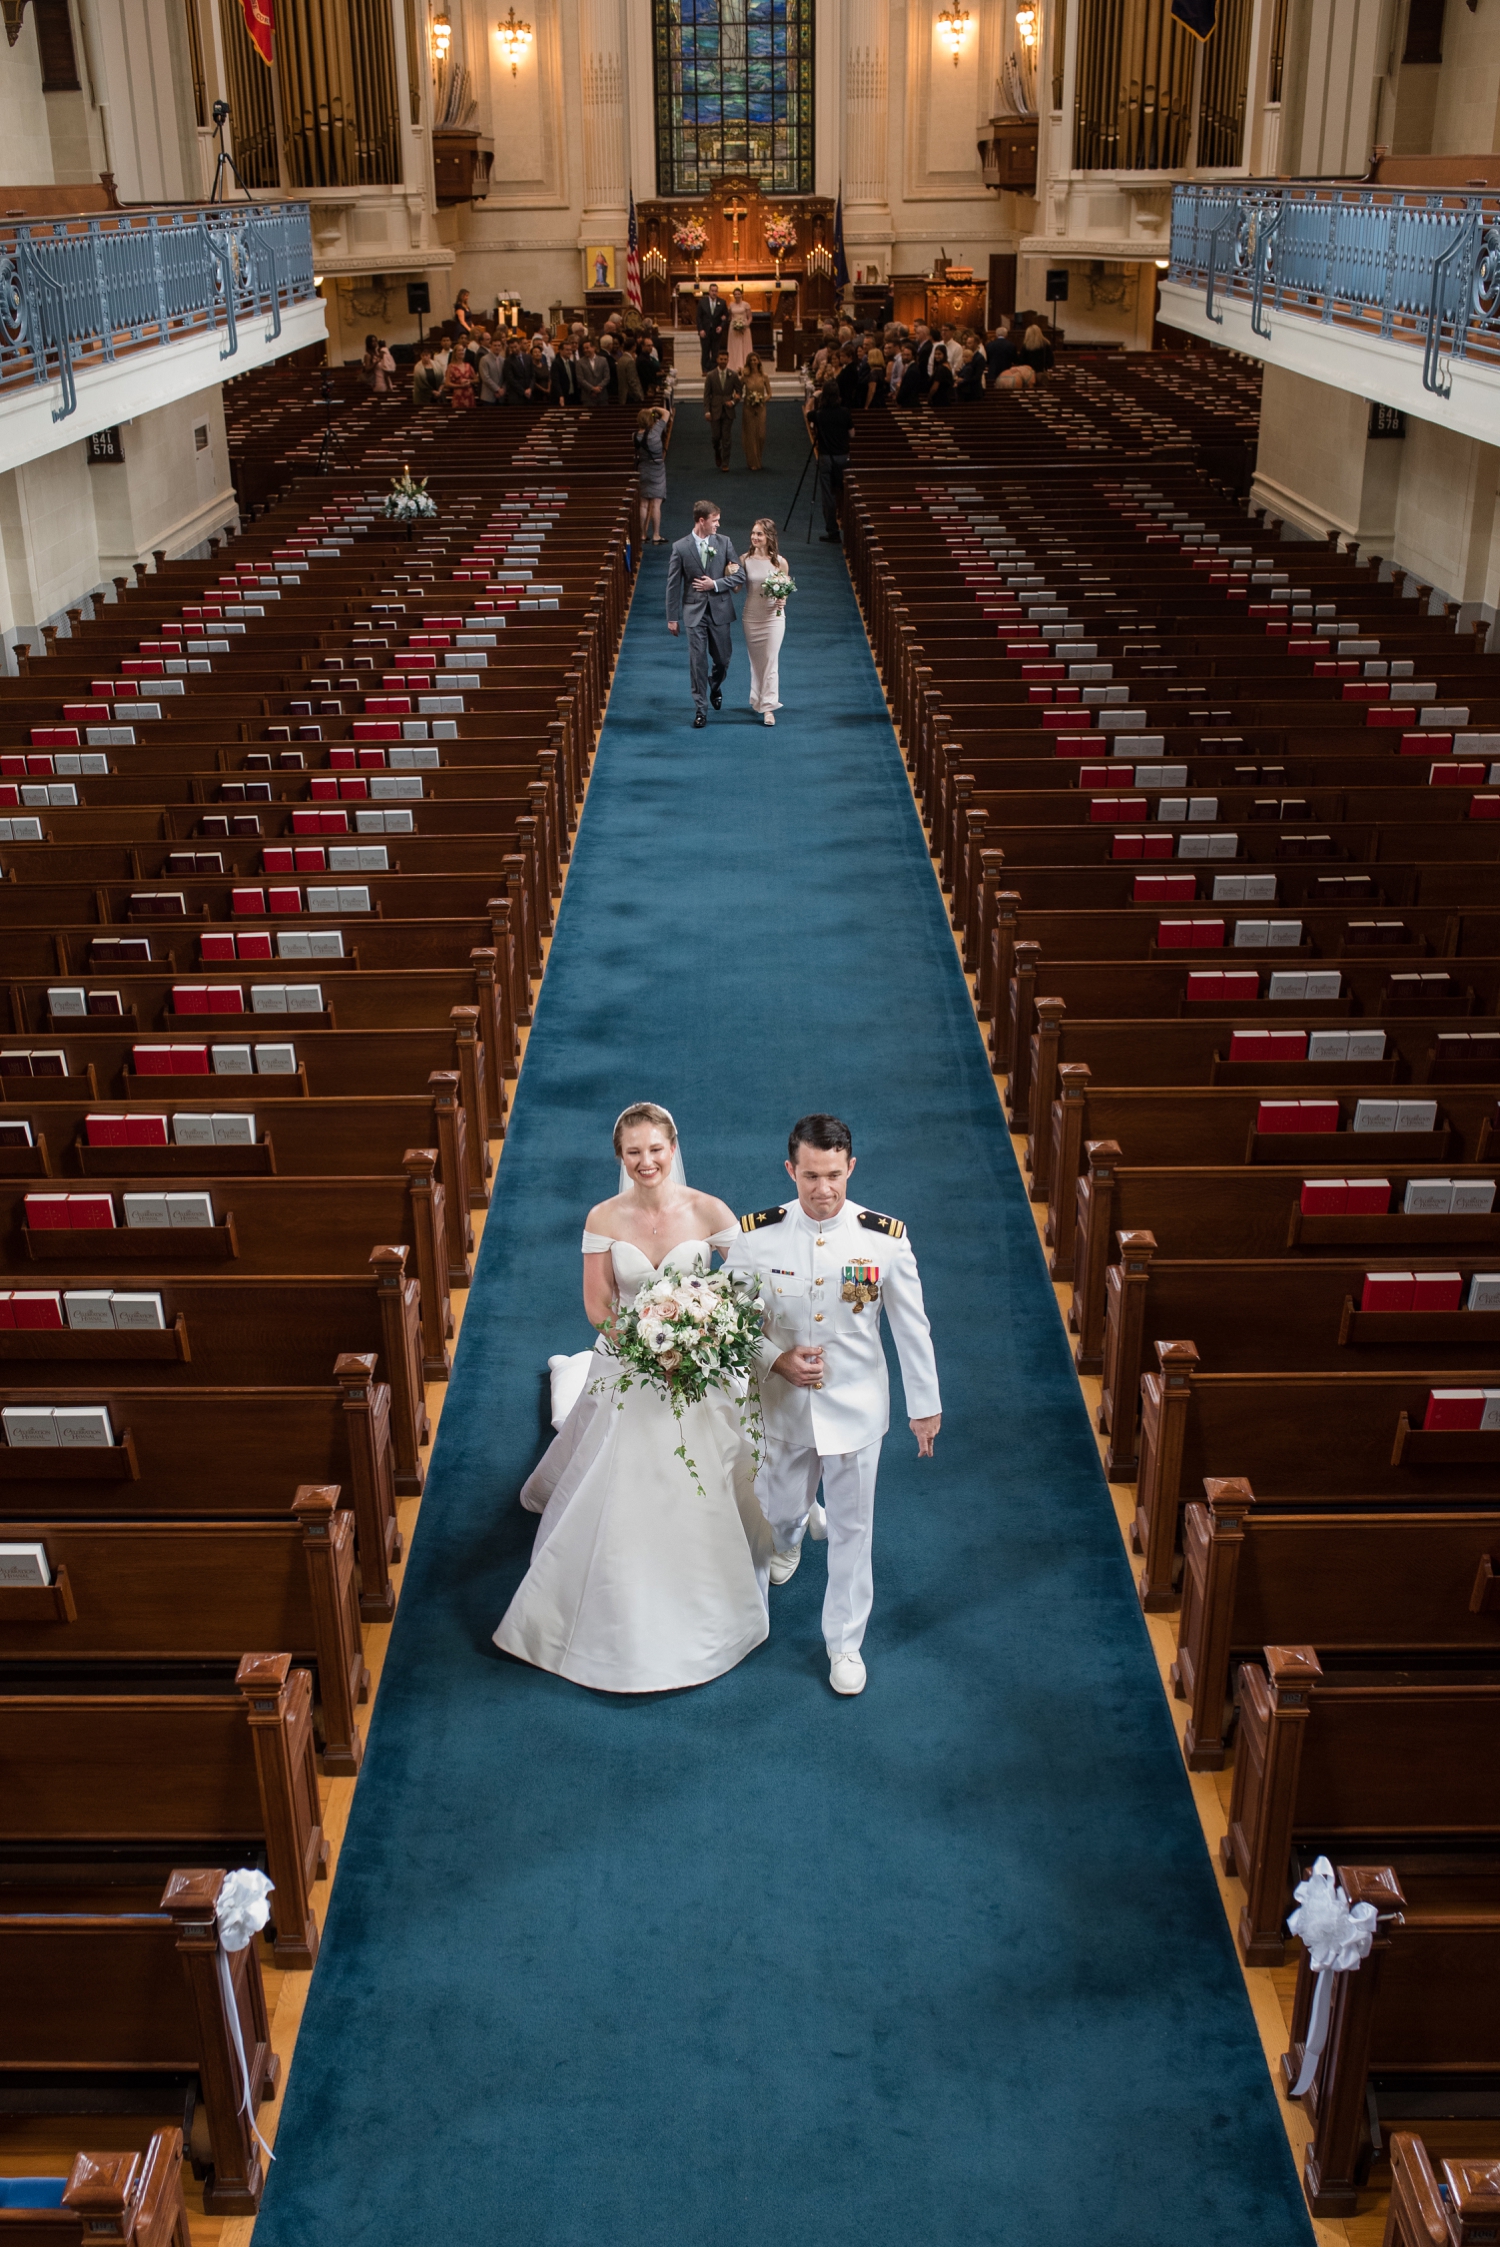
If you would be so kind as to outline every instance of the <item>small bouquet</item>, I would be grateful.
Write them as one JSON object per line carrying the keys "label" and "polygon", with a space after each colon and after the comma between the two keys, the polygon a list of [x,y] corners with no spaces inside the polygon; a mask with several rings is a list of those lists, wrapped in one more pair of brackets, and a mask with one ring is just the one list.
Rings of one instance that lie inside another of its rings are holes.
{"label": "small bouquet", "polygon": [[[684,1407],[702,1401],[711,1388],[743,1389],[742,1420],[749,1428],[757,1470],[761,1453],[758,1395],[751,1376],[763,1330],[759,1276],[707,1271],[700,1256],[688,1273],[667,1269],[628,1304],[622,1304],[604,1333],[605,1344],[622,1363],[612,1386],[619,1397],[638,1381],[660,1392],[680,1424]],[[681,1441],[676,1452],[705,1496],[697,1468]],[[750,1405],[750,1420],[744,1421],[745,1403]]]}
{"label": "small bouquet", "polygon": [[428,492],[425,479],[417,480],[412,477],[408,468],[404,467],[401,476],[394,480],[384,503],[383,514],[386,519],[409,522],[419,519],[435,519],[438,513],[437,504]]}
{"label": "small bouquet", "polygon": [[797,229],[794,221],[785,215],[768,218],[764,227],[764,241],[774,258],[790,254],[797,247]]}
{"label": "small bouquet", "polygon": [[696,260],[707,246],[708,236],[705,226],[698,219],[687,219],[674,228],[673,237],[675,246],[685,255]]}
{"label": "small bouquet", "polygon": [[760,586],[764,597],[779,603],[796,590],[795,581],[783,563],[777,562]]}

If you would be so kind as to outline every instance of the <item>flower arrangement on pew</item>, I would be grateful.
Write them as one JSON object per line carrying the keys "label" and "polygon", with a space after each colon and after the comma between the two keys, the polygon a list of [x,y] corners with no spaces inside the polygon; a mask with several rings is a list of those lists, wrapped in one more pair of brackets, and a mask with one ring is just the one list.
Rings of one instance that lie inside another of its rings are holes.
{"label": "flower arrangement on pew", "polygon": [[393,481],[384,503],[383,513],[386,519],[410,523],[420,519],[436,519],[438,512],[437,503],[427,491],[426,479],[418,480],[412,477],[408,468],[404,464],[401,476]]}
{"label": "flower arrangement on pew", "polygon": [[[707,1271],[700,1255],[688,1272],[667,1269],[628,1304],[621,1304],[602,1332],[607,1347],[621,1360],[621,1370],[610,1385],[618,1398],[639,1380],[663,1394],[680,1426],[684,1407],[702,1401],[712,1387],[739,1394],[742,1423],[750,1437],[758,1472],[762,1446],[758,1391],[751,1377],[763,1328],[759,1277]],[[697,1469],[682,1440],[675,1451],[705,1496]]]}

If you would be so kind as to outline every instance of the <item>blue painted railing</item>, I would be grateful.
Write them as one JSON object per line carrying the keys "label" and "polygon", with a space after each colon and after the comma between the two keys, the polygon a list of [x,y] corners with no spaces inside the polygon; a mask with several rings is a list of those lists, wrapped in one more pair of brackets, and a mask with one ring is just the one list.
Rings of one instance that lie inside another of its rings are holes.
{"label": "blue painted railing", "polygon": [[1225,298],[1249,304],[1253,333],[1268,340],[1270,314],[1285,314],[1408,344],[1423,352],[1422,385],[1439,398],[1450,393],[1454,359],[1500,363],[1500,200],[1491,195],[1303,183],[1286,186],[1250,181],[1174,188],[1170,279],[1204,289],[1207,318],[1221,325]]}
{"label": "blue painted railing", "polygon": [[142,349],[156,348],[211,329],[224,331],[221,360],[237,354],[240,327],[266,317],[268,342],[280,334],[283,310],[315,296],[309,206],[291,203],[137,209],[0,226],[0,396],[23,384],[60,384],[54,421],[76,410],[76,372]]}

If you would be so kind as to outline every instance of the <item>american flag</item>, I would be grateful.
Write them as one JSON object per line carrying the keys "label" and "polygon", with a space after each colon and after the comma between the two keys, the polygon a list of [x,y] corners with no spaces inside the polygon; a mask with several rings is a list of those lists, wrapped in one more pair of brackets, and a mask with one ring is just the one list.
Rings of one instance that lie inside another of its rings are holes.
{"label": "american flag", "polygon": [[632,190],[629,195],[628,241],[626,263],[626,291],[627,305],[637,310],[642,309],[641,279],[637,220]]}

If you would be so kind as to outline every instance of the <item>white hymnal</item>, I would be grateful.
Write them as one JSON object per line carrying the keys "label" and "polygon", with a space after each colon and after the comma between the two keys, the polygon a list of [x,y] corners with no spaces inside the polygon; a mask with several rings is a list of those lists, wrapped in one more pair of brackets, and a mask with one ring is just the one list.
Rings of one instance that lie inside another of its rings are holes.
{"label": "white hymnal", "polygon": [[296,1074],[297,1066],[294,1047],[289,1044],[260,1044],[255,1049],[255,1063],[257,1072],[263,1074]]}
{"label": "white hymnal", "polygon": [[216,1043],[212,1049],[213,1062],[215,1073],[226,1074],[252,1074],[251,1048],[247,1045]]}
{"label": "white hymnal", "polygon": [[80,1405],[54,1408],[52,1415],[58,1445],[63,1448],[105,1448],[114,1445],[115,1438],[108,1408],[96,1405]]}
{"label": "white hymnal", "polygon": [[166,1324],[161,1296],[156,1293],[115,1291],[112,1296],[112,1305],[115,1327],[127,1330],[162,1330]]}
{"label": "white hymnal", "polygon": [[215,1223],[211,1198],[207,1193],[195,1191],[168,1193],[165,1198],[169,1224],[174,1228],[193,1228],[210,1227]]}
{"label": "white hymnal", "polygon": [[44,1545],[40,1542],[22,1541],[18,1542],[0,1542],[0,1588],[32,1588],[45,1587],[53,1581]]}
{"label": "white hymnal", "polygon": [[171,1223],[165,1193],[127,1192],[123,1196],[126,1224],[127,1228],[167,1229]]}
{"label": "white hymnal", "polygon": [[50,1407],[0,1407],[0,1421],[3,1425],[7,1444],[17,1448],[57,1447],[58,1439]]}
{"label": "white hymnal", "polygon": [[1366,1099],[1357,1101],[1352,1127],[1355,1132],[1393,1132],[1397,1127],[1398,1102],[1391,1100]]}
{"label": "white hymnal", "polygon": [[1453,1182],[1446,1179],[1422,1179],[1408,1181],[1403,1200],[1403,1214],[1449,1214],[1452,1205]]}
{"label": "white hymnal", "polygon": [[177,1145],[190,1146],[212,1145],[214,1141],[213,1119],[209,1115],[178,1112],[173,1119],[173,1131],[174,1141]]}
{"label": "white hymnal", "polygon": [[111,1291],[106,1290],[73,1290],[64,1292],[63,1307],[69,1329],[86,1330],[113,1329],[115,1323],[112,1306]]}
{"label": "white hymnal", "polygon": [[233,1112],[216,1112],[211,1118],[213,1142],[217,1145],[253,1145],[255,1141],[255,1119],[253,1113]]}
{"label": "white hymnal", "polygon": [[1474,1215],[1493,1211],[1496,1187],[1495,1180],[1456,1180],[1452,1188],[1451,1209],[1453,1213]]}

